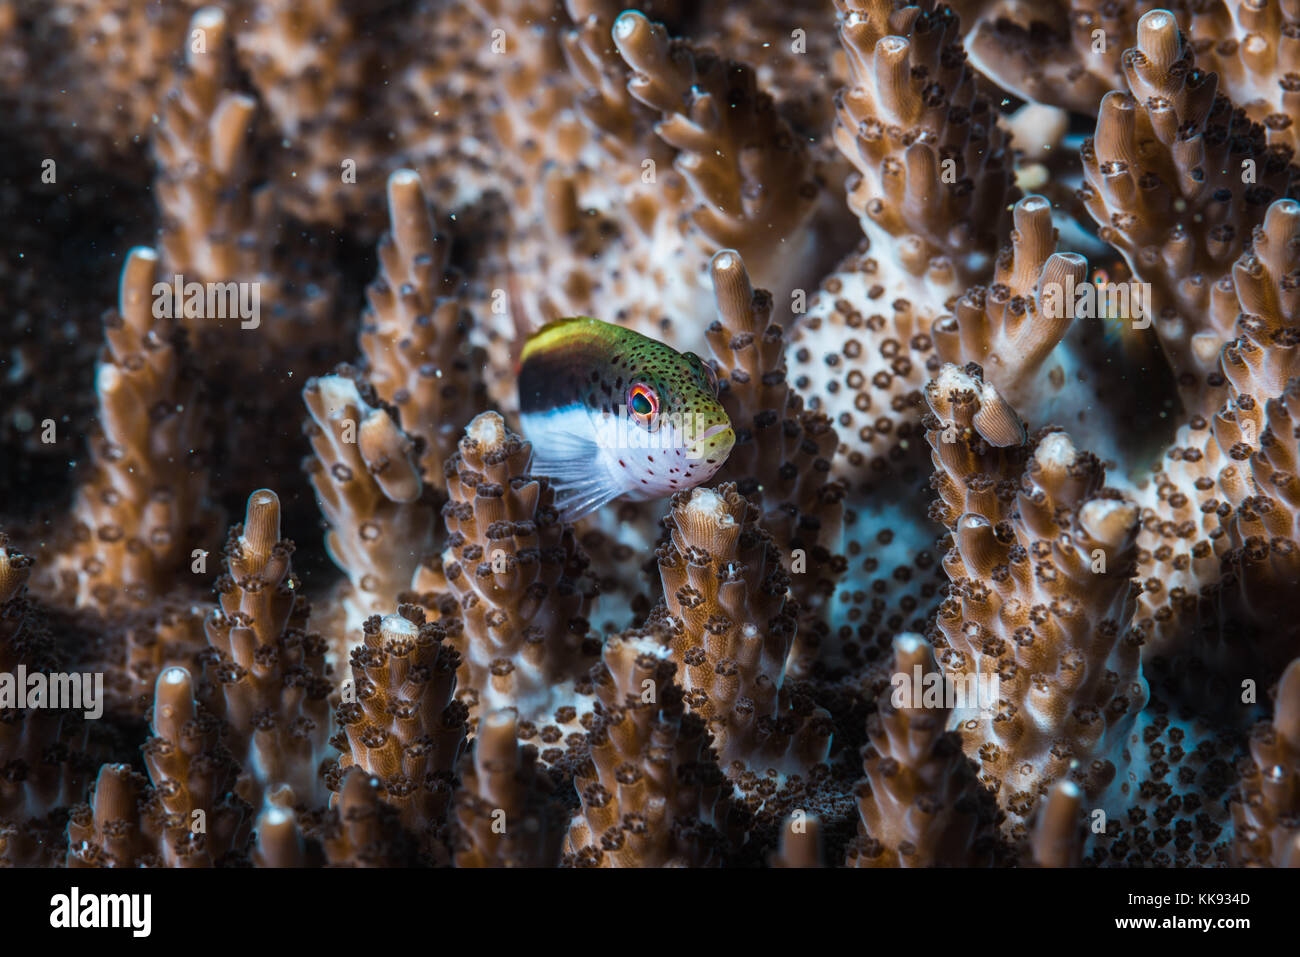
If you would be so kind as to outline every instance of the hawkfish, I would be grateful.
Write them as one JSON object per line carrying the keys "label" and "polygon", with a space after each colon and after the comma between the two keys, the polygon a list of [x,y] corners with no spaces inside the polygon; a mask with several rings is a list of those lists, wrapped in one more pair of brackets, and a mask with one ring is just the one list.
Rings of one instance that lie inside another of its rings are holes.
{"label": "hawkfish", "polygon": [[519,358],[518,390],[522,430],[533,447],[532,474],[545,476],[556,493],[555,504],[565,522],[573,522],[616,499],[649,501],[695,487],[709,480],[725,462],[736,439],[729,419],[718,398],[718,384],[714,370],[693,353],[680,353],[659,341],[610,323],[582,316],[551,321],[527,338]]}

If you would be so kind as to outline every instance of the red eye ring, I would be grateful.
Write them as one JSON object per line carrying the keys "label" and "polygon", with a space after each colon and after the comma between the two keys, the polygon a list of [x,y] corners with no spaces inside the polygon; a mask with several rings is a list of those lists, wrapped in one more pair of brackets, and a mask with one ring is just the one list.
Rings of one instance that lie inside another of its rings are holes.
{"label": "red eye ring", "polygon": [[659,409],[660,405],[659,398],[653,389],[644,383],[636,383],[629,388],[627,396],[627,407],[631,416],[639,422],[647,424],[653,420]]}

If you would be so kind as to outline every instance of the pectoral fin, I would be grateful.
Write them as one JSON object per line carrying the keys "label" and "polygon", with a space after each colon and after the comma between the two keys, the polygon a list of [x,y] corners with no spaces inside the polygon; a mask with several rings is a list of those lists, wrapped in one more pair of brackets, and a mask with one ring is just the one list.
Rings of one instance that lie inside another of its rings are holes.
{"label": "pectoral fin", "polygon": [[559,426],[559,417],[553,413],[547,416],[525,416],[525,432],[533,442],[533,460],[529,470],[533,475],[545,476],[555,493],[554,505],[560,511],[563,522],[573,523],[623,494],[626,490],[615,475],[609,473],[602,450],[594,440]]}

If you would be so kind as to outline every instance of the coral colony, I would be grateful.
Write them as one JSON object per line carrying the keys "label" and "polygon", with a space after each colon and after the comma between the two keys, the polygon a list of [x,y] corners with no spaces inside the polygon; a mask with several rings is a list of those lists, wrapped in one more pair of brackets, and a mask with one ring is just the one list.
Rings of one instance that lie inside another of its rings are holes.
{"label": "coral colony", "polygon": [[[734,2],[560,0],[20,0],[0,6],[0,304],[0,864],[54,867],[336,866],[583,867],[1300,866],[1300,168],[1300,2],[1231,0],[1159,7],[1138,0]],[[576,354],[557,319],[602,319]],[[528,354],[538,386],[521,396],[520,356]],[[709,414],[699,434],[670,416]]]}

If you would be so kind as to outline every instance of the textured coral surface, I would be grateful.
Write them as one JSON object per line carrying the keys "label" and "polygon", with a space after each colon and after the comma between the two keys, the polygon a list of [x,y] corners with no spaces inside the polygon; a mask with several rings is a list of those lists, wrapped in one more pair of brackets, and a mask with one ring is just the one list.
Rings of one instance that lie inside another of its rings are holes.
{"label": "textured coral surface", "polygon": [[[213,0],[17,0],[0,6],[0,837],[0,865],[58,867],[1300,867],[1300,90],[1300,5],[1294,0],[1149,1],[700,0]],[[615,502],[570,526],[521,426],[514,383],[523,338],[550,319],[589,314],[695,352],[712,368],[736,444],[713,481],[657,502]],[[53,695],[79,675],[103,682],[97,706]]]}

